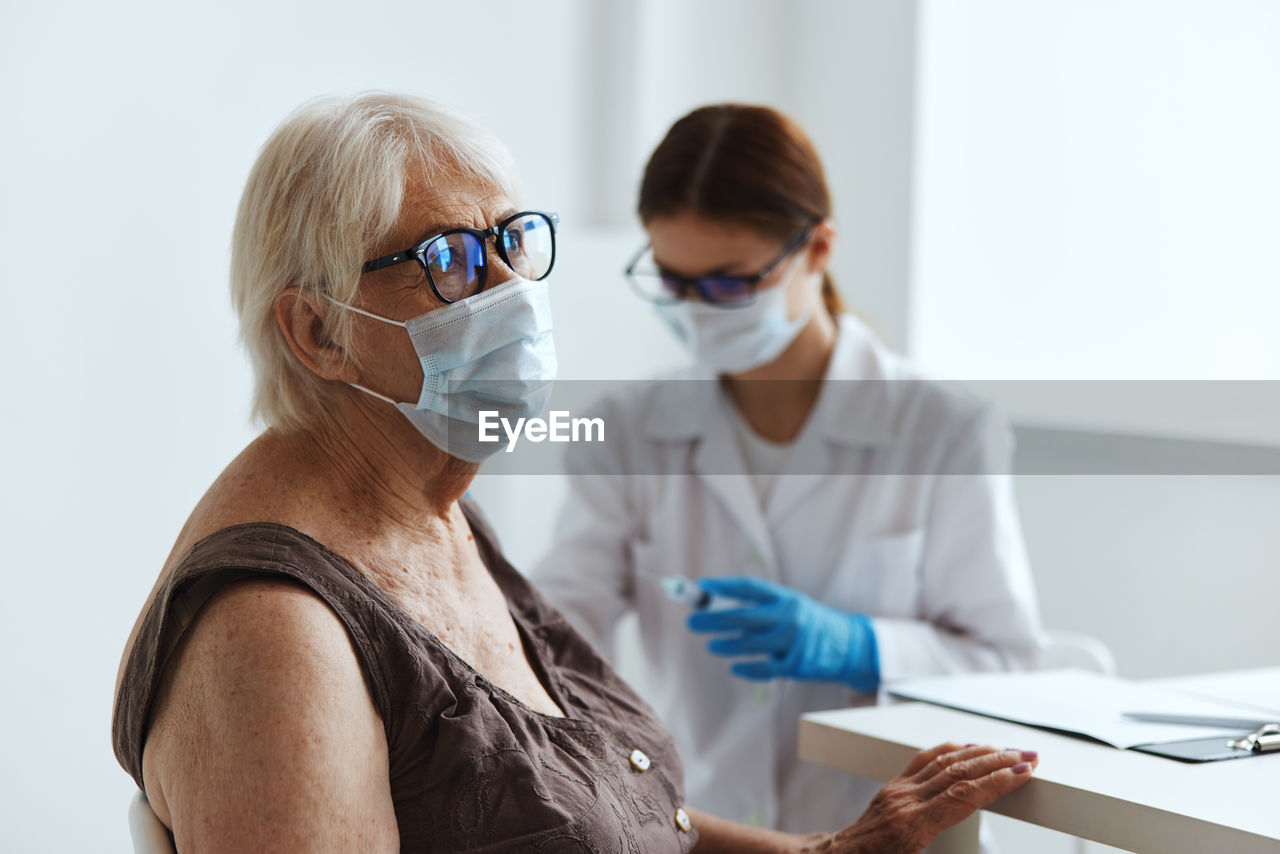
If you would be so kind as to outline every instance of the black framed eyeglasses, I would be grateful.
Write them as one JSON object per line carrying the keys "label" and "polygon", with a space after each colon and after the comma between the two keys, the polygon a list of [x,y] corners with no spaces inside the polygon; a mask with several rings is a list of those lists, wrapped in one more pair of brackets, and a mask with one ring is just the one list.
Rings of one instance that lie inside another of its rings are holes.
{"label": "black framed eyeglasses", "polygon": [[757,273],[743,276],[717,275],[694,277],[680,276],[665,269],[654,260],[651,247],[646,246],[636,255],[625,270],[626,277],[639,296],[654,303],[670,304],[689,299],[691,294],[706,303],[729,307],[741,307],[753,302],[758,288],[782,263],[805,244],[813,232],[813,226],[807,226],[784,246],[782,250]]}
{"label": "black framed eyeglasses", "polygon": [[480,292],[485,287],[489,265],[486,244],[490,237],[495,238],[496,248],[503,262],[520,277],[536,281],[548,276],[554,264],[556,228],[559,220],[558,214],[524,210],[487,229],[454,228],[433,236],[410,248],[366,262],[362,272],[370,272],[414,260],[423,268],[435,296],[445,303],[456,302]]}

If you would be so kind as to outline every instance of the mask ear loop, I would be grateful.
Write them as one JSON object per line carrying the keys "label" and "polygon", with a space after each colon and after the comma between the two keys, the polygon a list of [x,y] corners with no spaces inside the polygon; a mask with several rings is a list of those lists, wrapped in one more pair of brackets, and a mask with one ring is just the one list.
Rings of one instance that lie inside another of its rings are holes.
{"label": "mask ear loop", "polygon": [[347,383],[354,388],[394,406],[399,407],[398,402],[382,394],[356,383]]}
{"label": "mask ear loop", "polygon": [[[822,272],[814,271],[808,275],[816,276],[818,285],[812,296],[806,300],[806,306],[794,320],[788,316],[788,322],[802,325],[806,323],[823,303],[822,296]],[[796,286],[799,280],[803,280],[806,276],[803,261],[806,254],[802,251],[797,251],[785,266],[789,267],[799,261],[798,269],[791,269],[786,276],[776,287],[781,288],[784,292]],[[799,248],[803,249],[804,244]]]}
{"label": "mask ear loop", "polygon": [[325,293],[325,298],[334,304],[354,312],[365,316],[391,325],[395,325],[403,328],[407,328],[407,323],[403,321],[396,321],[367,311],[350,304],[339,301],[330,296]]}
{"label": "mask ear loop", "polygon": [[[324,293],[324,297],[332,303],[346,309],[379,321],[407,329],[407,323],[383,317],[346,303],[339,301]],[[381,400],[398,407],[398,403],[389,397],[356,383],[347,383],[352,387]]]}

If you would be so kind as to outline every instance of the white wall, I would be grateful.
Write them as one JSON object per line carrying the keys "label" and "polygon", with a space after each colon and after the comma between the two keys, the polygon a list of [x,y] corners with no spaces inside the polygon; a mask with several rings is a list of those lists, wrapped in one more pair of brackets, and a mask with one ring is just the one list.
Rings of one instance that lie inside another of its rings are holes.
{"label": "white wall", "polygon": [[912,323],[913,354],[930,368],[970,379],[1279,379],[1280,357],[1272,318],[1280,314],[1280,267],[1274,246],[1280,223],[1280,113],[1275,107],[1280,89],[1280,4],[1265,0],[931,0],[921,15]]}
{"label": "white wall", "polygon": [[1276,648],[1280,634],[1263,590],[1274,582],[1280,550],[1280,478],[1257,476],[1175,475],[1087,476],[1036,475],[1017,478],[1017,493],[1047,625],[1091,633],[1104,639],[1117,657],[1122,675],[1137,679],[1280,664]]}

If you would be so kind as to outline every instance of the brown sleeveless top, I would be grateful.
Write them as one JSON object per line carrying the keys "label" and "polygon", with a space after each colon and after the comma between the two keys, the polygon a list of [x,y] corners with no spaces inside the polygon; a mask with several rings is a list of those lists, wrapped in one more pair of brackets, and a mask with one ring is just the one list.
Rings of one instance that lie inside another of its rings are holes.
{"label": "brown sleeveless top", "polygon": [[651,710],[498,552],[489,528],[463,503],[482,558],[505,596],[534,671],[566,717],[557,718],[537,713],[477,673],[342,557],[293,528],[273,523],[243,524],[220,530],[193,546],[160,589],[140,628],[120,688],[112,727],[116,758],[142,789],[142,756],[152,704],[171,653],[202,607],[219,588],[247,577],[284,577],[302,583],[329,605],[350,635],[384,728],[389,750],[390,784],[403,852],[688,852],[697,841],[697,831],[682,831],[676,816],[683,803],[683,768],[674,743]]}

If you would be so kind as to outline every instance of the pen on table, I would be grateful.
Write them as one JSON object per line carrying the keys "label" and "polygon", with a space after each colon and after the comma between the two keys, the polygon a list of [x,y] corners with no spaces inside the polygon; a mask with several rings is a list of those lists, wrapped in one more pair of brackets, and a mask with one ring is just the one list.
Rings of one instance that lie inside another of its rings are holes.
{"label": "pen on table", "polygon": [[1255,731],[1269,724],[1275,723],[1275,719],[1220,717],[1138,711],[1124,712],[1124,717],[1134,721],[1236,729]]}

